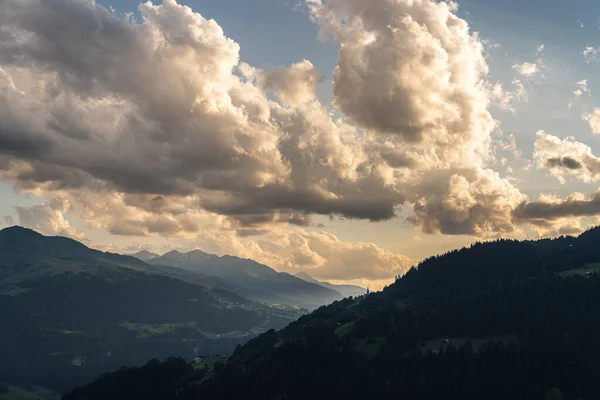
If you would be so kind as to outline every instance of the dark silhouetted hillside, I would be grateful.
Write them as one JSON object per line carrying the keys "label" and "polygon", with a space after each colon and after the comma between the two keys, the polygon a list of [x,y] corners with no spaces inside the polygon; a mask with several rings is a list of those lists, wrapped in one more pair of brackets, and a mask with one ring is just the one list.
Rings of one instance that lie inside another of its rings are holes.
{"label": "dark silhouetted hillside", "polygon": [[[464,249],[428,259],[380,292],[335,302],[300,318],[280,331],[271,330],[238,347],[223,366],[207,372],[200,384],[193,385],[178,378],[177,395],[165,394],[163,400],[208,398],[239,399],[370,399],[459,400],[543,399],[563,393],[564,399],[600,399],[600,388],[595,377],[597,363],[600,358],[600,295],[600,230],[594,229],[577,238],[563,237],[554,240],[524,241],[501,240],[489,243],[479,243]],[[104,386],[98,381],[68,399],[77,400],[93,397]]]}
{"label": "dark silhouetted hillside", "polygon": [[132,257],[92,250],[77,241],[60,237],[46,237],[28,229],[14,227],[0,231],[0,314],[2,321],[0,332],[0,381],[23,385],[33,383],[63,392],[90,381],[100,374],[125,365],[139,365],[151,358],[163,358],[171,355],[191,358],[197,355],[231,352],[236,345],[271,328],[282,327],[301,314],[296,310],[271,307],[251,300],[228,288],[226,284],[212,277],[205,277],[169,267],[152,266]]}

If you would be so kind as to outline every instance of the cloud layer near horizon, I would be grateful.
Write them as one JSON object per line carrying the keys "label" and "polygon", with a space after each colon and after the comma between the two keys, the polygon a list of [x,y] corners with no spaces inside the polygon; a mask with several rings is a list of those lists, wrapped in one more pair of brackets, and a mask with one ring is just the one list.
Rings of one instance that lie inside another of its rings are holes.
{"label": "cloud layer near horizon", "polygon": [[[195,236],[208,230],[241,240],[254,234],[262,237],[245,243],[263,249],[254,253],[285,269],[306,259],[323,269],[319,277],[337,279],[343,275],[362,278],[370,272],[352,273],[354,266],[372,261],[371,279],[380,279],[401,272],[407,263],[372,244],[345,244],[323,233],[281,230],[290,224],[308,227],[314,214],[379,221],[394,218],[402,206],[414,211],[407,221],[424,232],[488,236],[516,233],[520,224],[547,225],[583,214],[572,199],[530,202],[511,181],[489,168],[494,162],[492,133],[498,125],[488,110],[502,88],[489,82],[483,43],[456,14],[457,4],[424,0],[305,0],[304,5],[323,33],[341,45],[333,79],[333,105],[323,105],[314,94],[323,76],[308,59],[267,72],[239,61],[239,45],[227,37],[217,23],[172,0],[139,5],[140,21],[129,16],[121,17],[89,0],[4,0],[0,12],[0,180],[15,183],[16,189],[60,202],[48,219],[69,230],[56,213],[72,212],[90,226],[119,235]],[[590,158],[574,163],[571,156],[539,147],[546,166],[555,175],[585,167],[591,180]],[[319,251],[299,253],[292,248],[283,259],[275,259],[292,237],[312,243]],[[23,209],[21,220],[45,210]],[[585,215],[597,215],[596,208],[588,207]],[[327,242],[331,250],[316,243]]]}

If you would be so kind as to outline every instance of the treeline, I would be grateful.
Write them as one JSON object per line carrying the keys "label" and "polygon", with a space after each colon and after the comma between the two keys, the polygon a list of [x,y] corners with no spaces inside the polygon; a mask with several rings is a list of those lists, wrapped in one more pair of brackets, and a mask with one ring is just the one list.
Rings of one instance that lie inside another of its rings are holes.
{"label": "treeline", "polygon": [[[600,261],[600,231],[594,230],[576,239],[567,237],[553,240],[519,242],[504,240],[482,244],[428,259],[381,292],[335,302],[301,318],[280,331],[272,330],[238,347],[225,365],[209,373],[197,385],[188,381],[160,400],[213,398],[234,399],[380,399],[443,400],[565,399],[569,400],[600,399],[600,387],[595,378],[600,351],[600,274],[562,277],[560,272]],[[98,381],[86,389],[86,396],[102,390]],[[83,396],[71,400],[92,398]]]}
{"label": "treeline", "polygon": [[[236,330],[244,331],[262,324],[266,318],[255,310],[217,308],[218,303],[206,289],[174,279],[127,271],[131,279],[107,275],[63,274],[20,283],[30,291],[16,296],[0,296],[0,316],[2,323],[0,330],[0,380],[21,386],[30,383],[51,388],[63,393],[91,381],[102,373],[116,369],[123,365],[140,365],[152,358],[163,358],[172,355],[193,358],[195,347],[199,354],[212,353],[229,353],[243,338],[208,339],[200,331],[220,333]],[[160,327],[164,323],[180,322],[180,325],[144,336],[144,332],[126,327],[126,321]],[[271,320],[274,326],[283,327],[288,320],[278,321],[275,315]]]}
{"label": "treeline", "polygon": [[[286,337],[286,331],[261,336],[235,353],[227,367],[203,385],[189,391],[189,400],[201,395],[210,398],[255,399],[350,398],[463,399],[542,399],[548,389],[555,386],[561,389],[566,399],[600,398],[600,386],[594,378],[600,353],[600,276],[565,278],[547,276],[494,287],[485,287],[472,296],[423,298],[401,309],[375,296],[363,302],[361,307],[339,307],[340,314],[354,313],[353,308],[369,308],[369,312],[342,316],[341,322],[351,318],[355,325],[351,334],[341,337],[335,332],[339,322],[330,321],[330,310],[314,313],[319,323],[308,321],[301,328],[302,334]],[[510,344],[489,342],[476,349],[468,342],[457,349],[451,344],[436,350],[422,347],[430,338],[485,338],[503,334],[516,335],[517,341]],[[369,357],[362,349],[373,337],[381,346],[373,357]]]}
{"label": "treeline", "polygon": [[123,367],[116,372],[105,374],[96,381],[92,390],[88,387],[77,389],[62,398],[65,400],[77,399],[98,400],[158,400],[177,397],[179,388],[200,380],[204,375],[205,370],[196,370],[183,358],[169,358],[162,362],[156,359],[151,360],[142,367]]}

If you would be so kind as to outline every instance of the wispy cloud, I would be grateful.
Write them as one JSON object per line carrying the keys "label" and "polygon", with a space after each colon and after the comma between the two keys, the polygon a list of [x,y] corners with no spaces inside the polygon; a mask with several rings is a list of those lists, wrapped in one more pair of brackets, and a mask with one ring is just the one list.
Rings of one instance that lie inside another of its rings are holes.
{"label": "wispy cloud", "polygon": [[597,57],[600,52],[600,49],[596,48],[593,47],[588,45],[583,51],[582,53],[584,57],[586,63],[590,63],[596,60]]}

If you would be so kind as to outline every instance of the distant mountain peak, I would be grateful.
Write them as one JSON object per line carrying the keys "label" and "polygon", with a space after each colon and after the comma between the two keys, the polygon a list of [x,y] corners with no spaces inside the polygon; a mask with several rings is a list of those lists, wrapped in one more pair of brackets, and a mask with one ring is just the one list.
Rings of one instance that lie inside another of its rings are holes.
{"label": "distant mountain peak", "polygon": [[166,253],[161,256],[156,256],[151,258],[156,260],[173,262],[178,261],[201,261],[218,258],[218,256],[212,254],[206,253],[198,249],[196,249],[186,253],[183,253],[177,250],[172,250]]}
{"label": "distant mountain peak", "polygon": [[147,250],[142,250],[138,252],[131,255],[132,256],[143,261],[147,261],[151,259],[160,256],[157,254]]}
{"label": "distant mountain peak", "polygon": [[200,259],[213,258],[217,258],[218,256],[204,252],[198,249],[196,249],[186,253],[184,254],[186,255],[188,259],[193,260]]}
{"label": "distant mountain peak", "polygon": [[185,254],[189,255],[208,255],[208,253],[206,253],[198,249],[196,249],[191,251]]}
{"label": "distant mountain peak", "polygon": [[161,258],[173,260],[181,260],[183,255],[184,254],[176,250],[172,250],[160,256],[156,258]]}

